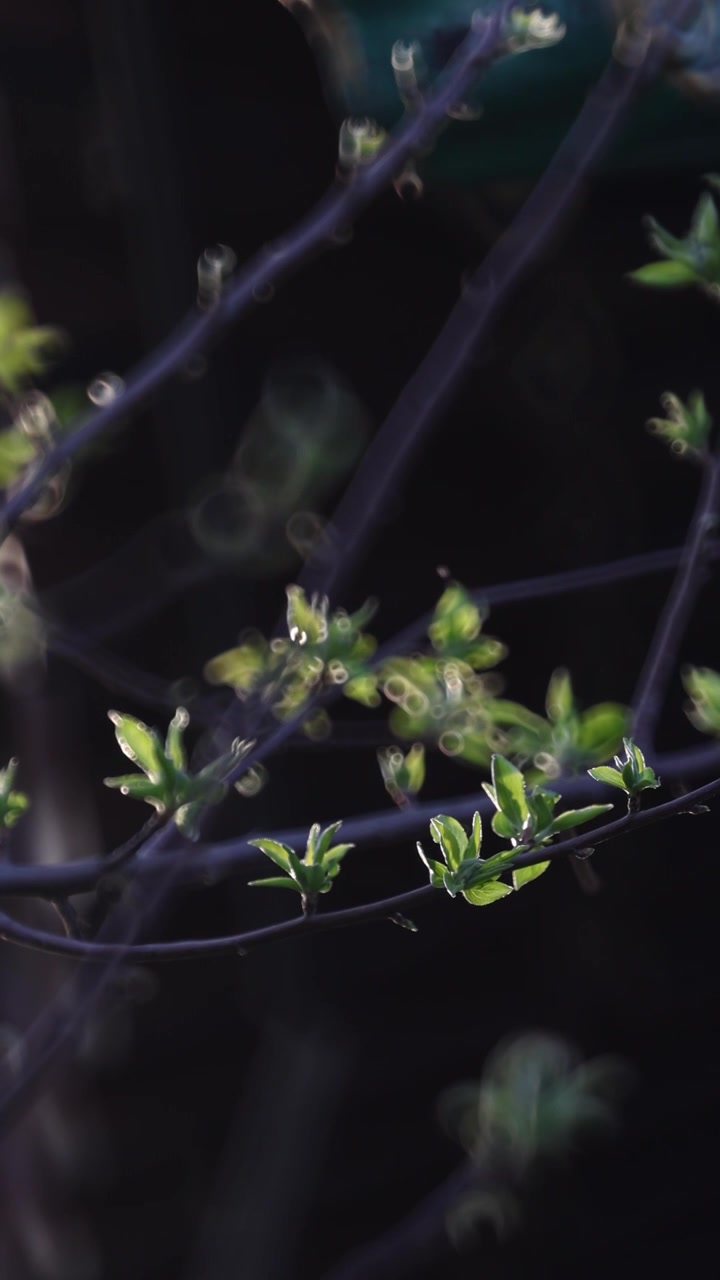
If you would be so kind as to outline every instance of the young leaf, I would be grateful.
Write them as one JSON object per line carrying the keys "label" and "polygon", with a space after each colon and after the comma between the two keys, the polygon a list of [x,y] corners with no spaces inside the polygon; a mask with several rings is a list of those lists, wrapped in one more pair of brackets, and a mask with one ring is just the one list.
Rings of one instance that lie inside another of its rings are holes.
{"label": "young leaf", "polygon": [[[342,820],[339,820],[334,823],[329,825],[321,834],[318,840],[316,854],[318,861],[322,861],[330,848],[333,839],[342,825]],[[353,846],[341,846],[344,848],[349,848]]]}
{"label": "young leaf", "polygon": [[157,734],[133,716],[122,714],[116,711],[111,711],[107,714],[115,726],[116,739],[123,753],[143,770],[149,776],[160,782],[163,775],[162,763],[164,756]]}
{"label": "young leaf", "polygon": [[320,860],[317,856],[317,843],[320,836],[321,829],[320,825],[316,823],[311,825],[308,836],[304,860],[307,865],[311,865]]}
{"label": "young leaf", "polygon": [[289,863],[290,875],[303,887],[306,882],[306,873],[307,869],[304,864],[290,847],[291,846],[287,846],[287,854]]}
{"label": "young leaf", "polygon": [[618,788],[626,792],[627,788],[622,775],[617,769],[606,766],[600,766],[593,769],[588,770],[589,775],[597,781]]}
{"label": "young leaf", "polygon": [[471,837],[470,838],[470,847],[475,858],[479,858],[482,842],[482,823],[480,814],[477,810],[473,816]]}
{"label": "young leaf", "polygon": [[716,237],[718,230],[718,213],[714,198],[708,193],[703,193],[700,197],[694,211],[691,226],[691,233],[695,238],[704,243],[710,243]]}
{"label": "young leaf", "polygon": [[612,804],[595,804],[580,809],[566,811],[553,819],[553,833],[561,832],[593,820],[614,807]]}
{"label": "young leaf", "polygon": [[273,887],[291,889],[302,894],[302,888],[292,879],[288,877],[271,877],[263,879],[255,880],[248,882],[250,887]]}
{"label": "young leaf", "polygon": [[518,890],[526,884],[537,878],[546,871],[550,864],[549,860],[530,866],[517,868],[513,870],[512,875],[514,889]]}
{"label": "young leaf", "polygon": [[324,857],[322,861],[323,868],[330,870],[340,863],[347,853],[356,846],[352,843],[341,843],[330,850]]}
{"label": "young leaf", "polygon": [[177,770],[186,770],[186,758],[182,739],[183,733],[189,722],[188,712],[182,707],[178,707],[169,725],[166,738],[165,753]]}
{"label": "young leaf", "polygon": [[562,723],[569,719],[573,713],[574,705],[572,686],[569,674],[565,669],[558,669],[551,677],[546,696],[546,708],[549,719],[556,723]]}
{"label": "young leaf", "polygon": [[123,794],[149,803],[161,814],[166,812],[167,808],[165,789],[161,783],[139,774],[133,774],[104,779],[104,785],[120,790]]}
{"label": "young leaf", "polygon": [[427,857],[423,848],[422,844],[418,841],[416,845],[419,856],[430,874],[430,882],[433,887],[441,888],[443,885],[443,878],[445,871],[443,864],[436,860]]}
{"label": "young leaf", "polygon": [[463,891],[463,897],[472,905],[482,906],[488,905],[505,897],[514,891],[511,887],[499,881],[494,880]]}
{"label": "young leaf", "polygon": [[637,283],[651,287],[670,288],[684,287],[699,282],[701,278],[695,270],[686,263],[673,259],[649,263],[627,274],[629,278]]}
{"label": "young leaf", "polygon": [[525,781],[521,772],[516,766],[499,754],[494,754],[491,763],[491,774],[498,807],[507,817],[518,833],[529,816],[529,810],[525,790]]}
{"label": "young leaf", "polygon": [[499,811],[494,814],[491,825],[494,833],[503,839],[512,839],[515,835],[516,829],[507,816],[503,812]]}
{"label": "young leaf", "polygon": [[430,825],[431,836],[435,842],[441,846],[449,869],[454,870],[459,866],[468,842],[467,836],[461,824],[455,819],[446,815],[439,815],[431,820]]}
{"label": "young leaf", "polygon": [[289,871],[290,867],[290,862],[289,855],[293,852],[289,846],[272,838],[266,837],[253,839],[248,841],[249,844],[258,848],[277,865],[284,869]]}

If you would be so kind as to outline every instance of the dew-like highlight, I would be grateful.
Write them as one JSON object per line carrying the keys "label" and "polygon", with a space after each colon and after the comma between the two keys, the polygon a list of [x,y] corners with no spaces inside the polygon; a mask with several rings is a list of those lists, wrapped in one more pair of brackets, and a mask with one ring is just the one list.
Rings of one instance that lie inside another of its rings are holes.
{"label": "dew-like highlight", "polygon": [[105,407],[117,400],[123,393],[125,389],[125,383],[119,375],[108,371],[97,376],[89,385],[87,389],[87,395],[90,401],[99,408]]}

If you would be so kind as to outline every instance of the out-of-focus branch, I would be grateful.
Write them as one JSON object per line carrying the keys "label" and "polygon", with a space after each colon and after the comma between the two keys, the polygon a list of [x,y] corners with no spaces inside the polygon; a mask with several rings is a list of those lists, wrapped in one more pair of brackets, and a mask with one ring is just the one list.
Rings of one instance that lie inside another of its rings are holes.
{"label": "out-of-focus branch", "polygon": [[634,718],[634,736],[641,744],[646,755],[652,755],[655,731],[668,681],[677,660],[677,655],[703,580],[708,554],[709,536],[716,530],[720,511],[720,443],[707,457],[701,490],[676,575],[651,643],[632,703]]}
{"label": "out-of-focus branch", "polygon": [[356,219],[395,178],[408,159],[430,143],[447,118],[448,109],[464,97],[481,72],[502,51],[504,26],[514,0],[503,0],[491,18],[477,23],[457,50],[435,89],[425,97],[415,112],[408,113],[371,165],[355,174],[348,186],[333,187],[321,202],[291,233],[268,245],[245,266],[208,311],[192,311],[167,339],[126,377],[122,391],[52,448],[27,482],[17,489],[0,510],[0,537],[6,537],[23,513],[31,506],[51,477],[76,453],[117,422],[136,410],[166,382],[181,372],[189,361],[253,306],[269,287],[275,287],[322,248],[330,245],[339,230]]}

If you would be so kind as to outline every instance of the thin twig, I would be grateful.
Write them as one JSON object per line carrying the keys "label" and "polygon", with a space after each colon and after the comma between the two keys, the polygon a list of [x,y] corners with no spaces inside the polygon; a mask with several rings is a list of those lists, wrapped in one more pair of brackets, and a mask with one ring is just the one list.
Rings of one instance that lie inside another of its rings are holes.
{"label": "thin twig", "polygon": [[[437,892],[430,885],[381,900],[325,914],[316,912],[258,929],[214,939],[193,939],[163,943],[108,944],[101,941],[87,941],[55,935],[20,923],[0,912],[0,938],[24,947],[97,963],[113,960],[127,960],[133,962],[155,962],[216,956],[247,951],[257,946],[299,933],[323,932],[375,920],[386,919],[424,903]],[[578,851],[599,845],[692,809],[708,800],[720,790],[720,778],[683,795],[649,809],[635,811],[595,829],[561,841],[553,845],[518,853],[506,862],[506,871],[565,858]]]}
{"label": "thin twig", "polygon": [[[492,807],[486,795],[480,792],[416,802],[411,811],[385,809],[345,820],[343,824],[343,839],[368,847],[415,838],[438,812],[449,812],[462,821],[468,821],[474,812],[489,813]],[[126,856],[118,851],[109,857],[82,859],[62,865],[32,865],[0,864],[0,898],[25,897],[55,898],[91,891],[119,864],[112,859]],[[249,832],[247,837],[198,846],[180,871],[178,883],[215,882],[230,876],[244,873],[263,862],[262,854],[248,844]],[[660,755],[655,762],[664,782],[686,780],[716,771],[720,766],[720,744],[712,743]],[[547,785],[552,789],[561,789],[563,798],[574,803],[597,793],[598,784],[584,776],[556,779]],[[307,826],[264,833],[294,847],[302,846],[307,838]],[[147,832],[145,827],[121,848],[126,852],[133,845],[140,848]],[[156,869],[152,856],[145,864],[150,871]]]}

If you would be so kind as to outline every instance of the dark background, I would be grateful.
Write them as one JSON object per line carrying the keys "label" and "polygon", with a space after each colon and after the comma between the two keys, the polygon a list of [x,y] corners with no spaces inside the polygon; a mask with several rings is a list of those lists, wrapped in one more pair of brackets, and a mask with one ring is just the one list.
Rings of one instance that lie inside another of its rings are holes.
{"label": "dark background", "polygon": [[[235,958],[135,974],[123,1014],[97,1024],[57,1082],[55,1148],[42,1127],[25,1126],[5,1151],[4,1276],[157,1280],[318,1278],[345,1253],[387,1228],[457,1166],[460,1152],[438,1127],[434,1105],[444,1087],[479,1075],[488,1052],[503,1035],[536,1027],[569,1036],[585,1054],[616,1052],[633,1066],[636,1079],[617,1142],[585,1150],[571,1166],[538,1182],[522,1231],[500,1246],[488,1231],[475,1252],[428,1265],[427,1276],[605,1276],[611,1266],[663,1275],[702,1268],[716,1253],[718,1091],[713,1054],[718,990],[715,948],[716,820],[679,819],[597,855],[603,892],[586,898],[565,866],[495,911],[480,914],[444,898],[423,909],[417,936],[379,924]],[[101,370],[127,370],[195,301],[195,261],[206,243],[229,243],[241,262],[302,215],[323,192],[334,168],[336,135],[308,49],[288,14],[269,0],[191,4],[29,0],[0,8],[0,261],[5,279],[25,284],[41,322],[61,324],[73,342],[56,379],[83,386]],[[440,564],[470,587],[604,560],[682,541],[699,480],[643,431],[663,391],[703,388],[711,408],[719,402],[716,313],[699,295],[669,299],[630,288],[622,274],[648,259],[640,219],[648,210],[678,233],[686,226],[699,186],[685,175],[661,174],[589,185],[550,248],[507,305],[455,401],[423,445],[342,602],[351,609],[375,594],[382,639],[435,602]],[[462,276],[510,216],[517,193],[496,186],[473,194],[440,191],[411,206],[389,193],[361,220],[352,243],[318,258],[222,339],[203,376],[177,381],[82,466],[63,514],[23,535],[38,596],[71,633],[167,681],[199,680],[204,662],[250,624],[272,629],[298,565],[258,576],[241,565],[184,590],[167,591],[164,577],[191,555],[178,530],[206,480],[226,468],[270,370],[283,358],[322,359],[354,391],[375,431],[454,303]],[[488,627],[511,648],[504,668],[510,695],[539,710],[550,671],[568,665],[581,703],[629,699],[668,580],[661,578],[497,612]],[[76,665],[51,655],[45,689],[32,707],[9,700],[6,757],[24,733],[34,760],[50,760],[50,789],[63,814],[83,812],[72,857],[111,847],[135,828],[138,812],[101,782],[118,764],[105,711],[115,704],[153,720],[147,704],[101,687]],[[388,805],[372,750],[312,750],[282,752],[248,819],[238,800],[215,830],[220,836],[326,819]],[[159,926],[169,937],[236,930],[287,910],[269,894],[259,903],[238,879],[185,894]],[[422,883],[413,843],[355,854],[333,896],[339,906]],[[699,665],[719,666],[715,588],[707,585],[680,656]],[[479,777],[432,757],[426,796],[444,797],[479,788]],[[659,737],[663,748],[695,742],[676,680]],[[5,947],[0,970],[9,1005],[30,962]],[[43,957],[31,967],[34,995],[51,990],[55,961]],[[329,516],[346,478],[341,473],[321,512]]]}

